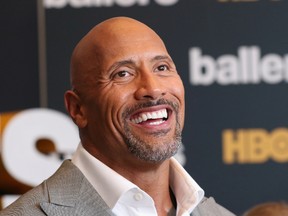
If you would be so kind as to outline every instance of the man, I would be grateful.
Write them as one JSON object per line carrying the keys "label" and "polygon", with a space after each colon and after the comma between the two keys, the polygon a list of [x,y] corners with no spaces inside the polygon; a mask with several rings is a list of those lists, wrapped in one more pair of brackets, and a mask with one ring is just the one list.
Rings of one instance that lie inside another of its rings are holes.
{"label": "man", "polygon": [[5,210],[0,215],[101,215],[182,215],[219,215],[227,216],[233,214],[217,204],[213,199],[204,198],[204,192],[172,156],[176,153],[181,143],[181,133],[184,123],[184,88],[175,66],[159,36],[147,26],[133,19],[125,17],[116,17],[105,21],[93,28],[77,45],[72,55],[71,64],[71,78],[72,90],[65,92],[65,101],[66,107],[71,117],[79,129],[81,142],[71,161],[65,161],[58,171],[46,181],[25,195]]}

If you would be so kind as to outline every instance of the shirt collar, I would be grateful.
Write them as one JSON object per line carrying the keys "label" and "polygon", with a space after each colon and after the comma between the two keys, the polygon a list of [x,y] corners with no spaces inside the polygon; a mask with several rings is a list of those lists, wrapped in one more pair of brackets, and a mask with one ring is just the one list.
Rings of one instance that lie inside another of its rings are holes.
{"label": "shirt collar", "polygon": [[77,166],[92,185],[100,195],[110,208],[113,208],[118,200],[124,192],[136,187],[133,183],[127,180],[122,176],[90,154],[89,152],[85,150],[81,143],[77,149],[72,158],[72,162]]}
{"label": "shirt collar", "polygon": [[172,157],[170,160],[170,175],[169,180],[170,182],[170,186],[176,198],[177,202],[177,215],[184,215],[184,213],[188,213],[190,214],[193,210],[200,202],[203,199],[204,195],[204,191],[187,172],[176,159]]}
{"label": "shirt collar", "polygon": [[[126,179],[110,168],[97,159],[84,149],[81,143],[80,143],[77,149],[72,158],[72,162],[77,166],[92,185],[111,209],[114,207],[120,198],[122,194],[134,188],[140,189],[134,184]],[[185,170],[179,163],[175,158],[170,158],[170,186],[176,198],[177,202],[177,215],[182,215],[182,213],[191,213],[196,206],[197,206],[204,196],[204,191]]]}

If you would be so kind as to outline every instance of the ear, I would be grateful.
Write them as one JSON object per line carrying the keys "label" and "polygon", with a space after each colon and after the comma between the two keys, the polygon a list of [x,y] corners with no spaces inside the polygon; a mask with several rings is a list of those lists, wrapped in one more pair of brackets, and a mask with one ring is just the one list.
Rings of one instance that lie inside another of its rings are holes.
{"label": "ear", "polygon": [[69,90],[65,92],[64,98],[66,109],[74,122],[79,128],[83,128],[87,125],[87,121],[85,113],[85,110],[81,101],[81,99],[74,91],[70,90]]}

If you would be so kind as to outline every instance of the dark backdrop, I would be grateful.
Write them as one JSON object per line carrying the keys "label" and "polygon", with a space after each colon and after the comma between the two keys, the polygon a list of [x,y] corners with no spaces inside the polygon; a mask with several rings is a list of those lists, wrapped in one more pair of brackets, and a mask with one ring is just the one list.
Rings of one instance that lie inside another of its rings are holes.
{"label": "dark backdrop", "polygon": [[[62,5],[56,6],[53,0],[46,0],[46,25],[48,107],[65,113],[62,94],[69,88],[69,59],[74,46],[83,35],[96,24],[105,19],[114,16],[130,16],[146,23],[158,32],[165,42],[184,82],[186,90],[186,123],[183,136],[185,148],[186,161],[185,168],[204,189],[207,196],[213,195],[218,202],[238,214],[259,202],[285,200],[287,196],[287,187],[288,177],[286,173],[288,157],[288,134],[286,126],[288,122],[287,107],[288,107],[287,92],[288,69],[287,46],[288,31],[286,27],[288,2],[263,0],[254,1],[212,0],[137,1],[127,0],[98,1],[100,5],[87,0],[85,5],[73,5],[71,0],[62,1]],[[7,0],[3,7],[16,13],[18,21],[13,21],[10,13],[1,13],[2,21],[1,41],[2,57],[0,95],[0,112],[39,106],[37,59],[35,16],[28,11],[36,9],[32,3],[18,1],[19,6],[25,4],[26,10],[22,12]],[[201,52],[196,59],[191,56],[196,47]],[[205,85],[203,79],[209,75],[213,77]],[[196,73],[201,77],[201,81],[192,78]],[[20,17],[25,11],[30,17]],[[227,160],[225,155],[231,156]]]}

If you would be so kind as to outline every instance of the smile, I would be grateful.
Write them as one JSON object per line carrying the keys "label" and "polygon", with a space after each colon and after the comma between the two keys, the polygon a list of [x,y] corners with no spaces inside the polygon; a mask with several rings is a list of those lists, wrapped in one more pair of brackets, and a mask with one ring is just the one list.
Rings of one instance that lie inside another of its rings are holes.
{"label": "smile", "polygon": [[[166,121],[168,116],[168,114],[167,109],[163,109],[159,110],[150,112],[143,112],[139,114],[138,115],[133,117],[131,120],[133,123],[138,124],[149,121],[149,124],[152,125],[159,125]],[[155,121],[150,121],[153,120]]]}

